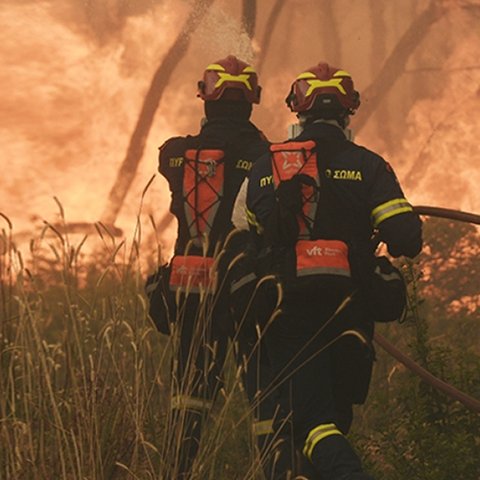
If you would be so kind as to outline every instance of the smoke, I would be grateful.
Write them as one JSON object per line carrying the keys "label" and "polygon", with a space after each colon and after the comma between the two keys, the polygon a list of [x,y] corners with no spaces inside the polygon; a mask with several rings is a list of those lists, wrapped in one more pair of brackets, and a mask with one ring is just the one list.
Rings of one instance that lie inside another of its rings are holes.
{"label": "smoke", "polygon": [[[191,7],[192,1],[155,0],[119,1],[74,0],[4,1],[0,5],[0,87],[3,93],[0,120],[1,175],[0,180],[0,211],[12,220],[15,230],[32,230],[42,219],[55,220],[58,210],[53,195],[62,202],[68,221],[96,222],[99,218],[136,122],[144,95],[156,69],[175,38]],[[358,134],[358,141],[386,156],[393,165],[411,201],[480,211],[477,160],[478,95],[478,35],[470,28],[475,22],[475,12],[459,13],[429,35],[427,44],[419,46],[408,67],[367,127]],[[315,1],[288,0],[272,32],[272,40],[260,78],[263,87],[262,104],[254,108],[254,120],[273,141],[284,140],[288,124],[296,121],[283,102],[293,78],[302,70],[323,58],[350,71],[360,92],[375,80],[374,64],[380,66],[400,36],[427,1],[382,2],[381,16],[371,22],[373,1],[336,2],[328,18]],[[163,96],[136,179],[117,222],[127,233],[133,229],[143,189],[157,168],[157,149],[168,137],[198,132],[203,104],[196,97],[196,83],[207,64],[231,53],[254,63],[263,47],[265,22],[275,1],[258,2],[257,37],[252,44],[240,25],[240,6],[224,0],[214,2],[209,16],[194,35],[186,57],[180,62]],[[158,176],[145,197],[144,212],[160,223],[168,208],[169,195],[166,181]],[[384,25],[385,38],[377,39],[372,25]],[[386,42],[382,50],[374,49],[377,41]],[[173,226],[166,233],[171,245]],[[424,65],[435,67],[436,72],[423,69]]]}
{"label": "smoke", "polygon": [[[113,181],[117,166],[125,151],[149,78],[168,47],[169,41],[175,34],[175,20],[181,20],[186,8],[181,6],[173,12],[160,5],[147,15],[123,18],[123,26],[108,43],[99,42],[95,33],[85,28],[72,28],[68,15],[53,9],[53,3],[40,2],[3,6],[0,10],[0,51],[4,61],[0,76],[0,84],[4,93],[0,113],[0,140],[4,173],[1,184],[2,211],[12,219],[16,228],[28,228],[33,218],[51,218],[58,209],[51,197],[57,196],[64,206],[69,220],[95,221],[99,218],[109,186]],[[174,134],[167,121],[160,116],[157,127],[166,136]],[[138,181],[144,185],[153,172],[150,164]],[[138,207],[138,202],[129,210],[130,214]],[[69,14],[77,10],[75,4]]]}
{"label": "smoke", "polygon": [[408,117],[409,128],[401,149],[394,157],[398,159],[405,158],[401,172],[406,187],[412,192],[411,200],[418,204],[430,204],[476,212],[480,211],[480,173],[477,164],[480,153],[478,145],[478,112],[480,108],[480,66],[476,67],[478,53],[477,34],[465,38],[446,60],[443,68],[433,73],[443,79],[441,92],[433,98],[426,99],[416,102]]}

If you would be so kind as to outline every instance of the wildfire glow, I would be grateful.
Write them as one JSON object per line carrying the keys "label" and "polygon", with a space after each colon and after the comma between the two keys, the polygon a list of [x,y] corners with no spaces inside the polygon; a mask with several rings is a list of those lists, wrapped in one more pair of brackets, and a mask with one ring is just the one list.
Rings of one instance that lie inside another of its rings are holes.
{"label": "wildfire glow", "polygon": [[468,68],[475,65],[478,58],[478,43],[474,34],[457,47],[446,61],[444,68],[436,73],[440,79],[445,79],[442,94],[438,97],[417,102],[409,116],[409,130],[400,150],[395,157],[403,167],[399,173],[411,193],[410,200],[417,204],[429,204],[480,213],[480,170],[478,166],[480,151],[478,141],[480,98],[480,68]]}
{"label": "wildfire glow", "polygon": [[[1,175],[0,180],[0,211],[11,219],[15,232],[33,232],[44,218],[52,222],[58,217],[58,206],[53,200],[54,195],[62,203],[68,221],[93,223],[99,220],[120,164],[125,154],[146,91],[153,75],[178,34],[191,8],[190,1],[141,1],[127,16],[120,6],[124,2],[87,2],[98,10],[89,11],[83,1],[58,2],[53,0],[41,2],[4,0],[0,6],[0,38],[2,107],[0,114]],[[382,152],[393,164],[411,202],[480,211],[479,172],[475,162],[478,157],[478,119],[480,70],[475,67],[479,36],[460,24],[467,18],[456,13],[455,46],[445,58],[434,58],[439,70],[436,75],[418,72],[418,82],[442,83],[442,94],[429,97],[424,88],[408,114],[408,132],[398,132],[395,149]],[[284,11],[275,29],[260,80],[264,88],[262,104],[255,109],[254,121],[275,142],[286,137],[286,124],[296,121],[283,102],[292,79],[304,68],[324,58],[349,69],[361,91],[373,81],[375,73],[366,67],[374,52],[366,50],[372,33],[367,10],[372,3],[365,0],[353,6],[356,13],[343,22],[342,5],[337,6],[336,19],[341,47],[331,50],[314,31],[321,18],[316,13],[315,2],[292,2],[294,12]],[[253,64],[260,49],[266,19],[274,2],[269,0],[258,6],[257,29],[253,44],[241,29],[239,9],[230,2],[216,2],[192,39],[187,55],[180,61],[161,100],[138,173],[116,224],[128,234],[134,229],[142,190],[157,168],[157,148],[170,136],[197,132],[203,106],[195,96],[196,83],[207,63],[233,52]],[[165,180],[158,176],[146,195],[143,210],[160,224],[167,211],[169,195]],[[358,133],[358,141],[375,150],[385,147],[376,130],[385,120],[375,112],[367,129]],[[400,6],[385,2],[385,23],[396,21]],[[171,223],[162,234],[167,250],[171,247],[175,227]],[[424,2],[410,2],[410,18],[401,27],[406,28]],[[432,30],[430,41],[441,41],[444,33],[439,28]],[[387,104],[403,92],[392,89]],[[308,8],[312,15],[301,15],[303,8]],[[347,35],[353,27],[359,36]],[[389,38],[389,49],[395,45],[395,39]],[[296,26],[301,16],[303,28]],[[342,58],[331,58],[332,51]]]}

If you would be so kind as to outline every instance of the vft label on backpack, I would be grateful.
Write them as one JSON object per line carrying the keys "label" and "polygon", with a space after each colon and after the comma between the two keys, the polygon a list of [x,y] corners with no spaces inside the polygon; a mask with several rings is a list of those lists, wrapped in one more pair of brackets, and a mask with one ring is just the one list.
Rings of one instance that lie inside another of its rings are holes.
{"label": "vft label on backpack", "polygon": [[350,267],[348,259],[348,247],[345,242],[337,240],[327,240],[319,239],[317,240],[299,240],[296,245],[297,269],[297,276],[316,275],[325,274],[346,276],[350,278]]}

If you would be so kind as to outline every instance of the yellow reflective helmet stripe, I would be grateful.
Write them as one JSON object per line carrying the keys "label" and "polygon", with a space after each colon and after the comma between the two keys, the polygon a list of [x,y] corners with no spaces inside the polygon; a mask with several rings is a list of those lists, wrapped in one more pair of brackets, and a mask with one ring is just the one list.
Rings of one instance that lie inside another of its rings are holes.
{"label": "yellow reflective helmet stripe", "polygon": [[[314,73],[310,72],[306,71],[308,72],[304,72],[297,76],[296,80],[307,79],[317,79],[317,77]],[[333,77],[339,77],[343,78],[347,77],[351,78],[351,76],[347,71],[343,70],[337,70],[333,75]]]}
{"label": "yellow reflective helmet stripe", "polygon": [[413,208],[405,198],[398,198],[386,202],[377,206],[372,210],[371,215],[372,222],[374,227],[378,227],[383,221],[396,215],[404,213],[413,211]]}
{"label": "yellow reflective helmet stripe", "polygon": [[256,73],[256,71],[252,66],[248,66],[243,69],[242,73]]}
{"label": "yellow reflective helmet stripe", "polygon": [[317,78],[315,74],[311,72],[304,72],[299,75],[298,75],[296,79],[298,80],[305,79],[313,79]]}
{"label": "yellow reflective helmet stripe", "polygon": [[253,432],[255,436],[260,436],[267,435],[273,433],[273,419],[270,419],[266,420],[254,422],[253,427]]}
{"label": "yellow reflective helmet stripe", "polygon": [[324,80],[318,79],[316,75],[311,72],[304,72],[297,76],[296,80],[306,80],[309,86],[305,95],[307,97],[311,95],[317,88],[321,88],[330,87],[335,88],[344,95],[346,95],[346,91],[342,84],[342,80],[347,77],[350,78],[350,74],[344,70],[339,70],[333,74],[333,78],[328,80]]}
{"label": "yellow reflective helmet stripe", "polygon": [[343,70],[339,70],[332,76],[335,77],[351,77],[351,76],[347,71]]}
{"label": "yellow reflective helmet stripe", "polygon": [[218,71],[219,78],[215,84],[215,88],[219,88],[222,84],[228,81],[232,82],[236,82],[244,84],[248,89],[248,90],[252,90],[252,88],[249,80],[250,74],[248,73],[237,75],[230,74],[225,72]]}
{"label": "yellow reflective helmet stripe", "polygon": [[224,72],[225,70],[225,69],[222,65],[218,64],[211,64],[206,67],[207,72],[208,71],[219,71]]}
{"label": "yellow reflective helmet stripe", "polygon": [[341,83],[344,77],[337,78],[333,78],[329,80],[320,80],[318,79],[306,80],[309,85],[309,87],[305,95],[307,97],[311,95],[315,89],[320,88],[331,87],[336,88],[344,95],[346,95],[346,91]]}
{"label": "yellow reflective helmet stripe", "polygon": [[342,434],[334,423],[328,424],[323,424],[316,427],[310,431],[305,442],[303,453],[311,462],[311,457],[314,449],[317,444],[322,440],[330,436],[335,435],[342,435]]}
{"label": "yellow reflective helmet stripe", "polygon": [[184,395],[176,395],[172,397],[171,404],[172,409],[179,410],[185,409],[199,411],[211,409],[213,402],[206,399]]}

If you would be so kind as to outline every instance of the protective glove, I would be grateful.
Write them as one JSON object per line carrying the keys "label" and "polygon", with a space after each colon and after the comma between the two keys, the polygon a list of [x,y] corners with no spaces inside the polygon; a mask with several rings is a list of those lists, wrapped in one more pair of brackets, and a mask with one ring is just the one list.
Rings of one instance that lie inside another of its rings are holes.
{"label": "protective glove", "polygon": [[400,271],[391,263],[387,257],[382,256],[375,259],[376,263],[375,269],[371,276],[369,284],[365,290],[369,307],[371,308],[371,317],[374,321],[382,323],[396,321],[402,321],[405,314],[407,303],[407,297],[405,281]]}

